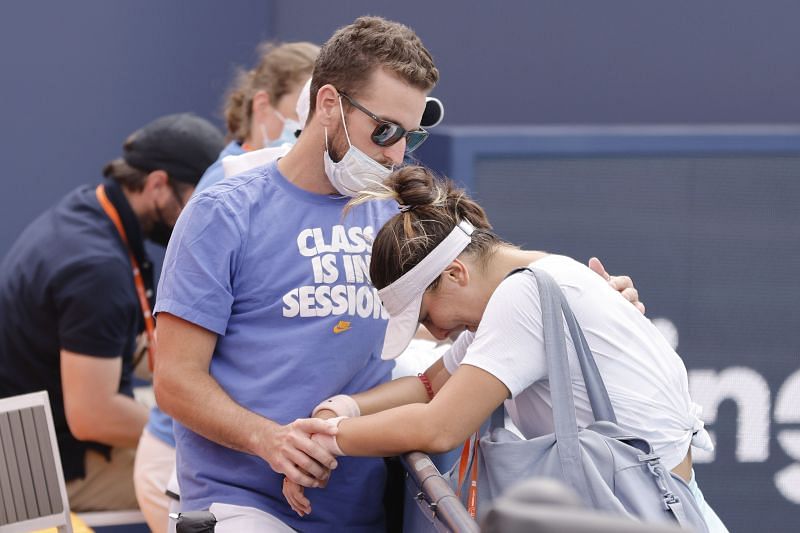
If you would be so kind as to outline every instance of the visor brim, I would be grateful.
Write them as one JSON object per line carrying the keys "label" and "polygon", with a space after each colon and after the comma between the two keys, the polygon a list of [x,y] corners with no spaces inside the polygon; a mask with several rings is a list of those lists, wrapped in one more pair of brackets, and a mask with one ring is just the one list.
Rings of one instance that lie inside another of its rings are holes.
{"label": "visor brim", "polygon": [[385,360],[390,360],[395,358],[402,354],[408,346],[415,335],[419,325],[419,317],[423,295],[421,291],[401,313],[395,316],[390,316],[387,328],[382,351],[381,358]]}

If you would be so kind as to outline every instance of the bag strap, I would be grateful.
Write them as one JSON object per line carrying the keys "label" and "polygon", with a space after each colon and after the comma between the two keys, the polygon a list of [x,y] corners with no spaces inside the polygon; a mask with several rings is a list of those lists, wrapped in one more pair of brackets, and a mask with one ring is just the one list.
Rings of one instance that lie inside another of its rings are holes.
{"label": "bag strap", "polygon": [[577,320],[568,304],[563,292],[559,289],[558,293],[560,297],[561,307],[571,335],[592,409],[595,421],[607,421],[617,423],[616,417],[607,391],[593,355]]}
{"label": "bag strap", "polygon": [[613,409],[603,382],[581,330],[559,286],[550,275],[539,269],[527,269],[536,279],[540,296],[545,352],[547,360],[556,443],[565,480],[586,501],[596,501],[593,492],[589,489],[581,455],[566,341],[563,325],[565,318],[581,365],[581,370],[595,417],[609,417],[614,420]]}
{"label": "bag strap", "polygon": [[557,449],[565,481],[579,494],[584,501],[594,501],[594,497],[588,487],[580,450],[571,381],[563,325],[563,317],[560,307],[560,301],[555,291],[560,290],[552,279],[547,274],[541,275],[540,271],[530,270],[537,281],[541,304],[544,342],[549,374],[548,378],[550,389]]}
{"label": "bag strap", "polygon": [[[559,319],[563,318],[566,322],[571,335],[581,369],[583,378],[595,421],[608,421],[616,423],[616,417],[605,386],[596,364],[594,357],[577,320],[570,308],[565,296],[556,282],[550,275],[540,269],[522,267],[511,271],[506,277],[517,273],[526,271],[534,276],[539,287],[541,311],[544,318],[546,307],[550,313],[555,313],[555,319],[551,325],[561,326],[556,329],[551,329],[549,335],[557,341],[562,338],[566,341],[563,331],[563,325],[558,323]],[[503,404],[492,414],[492,427],[503,427]],[[543,320],[544,337],[549,336]],[[544,283],[548,285],[544,295],[541,287]],[[557,304],[552,301],[557,298]]]}

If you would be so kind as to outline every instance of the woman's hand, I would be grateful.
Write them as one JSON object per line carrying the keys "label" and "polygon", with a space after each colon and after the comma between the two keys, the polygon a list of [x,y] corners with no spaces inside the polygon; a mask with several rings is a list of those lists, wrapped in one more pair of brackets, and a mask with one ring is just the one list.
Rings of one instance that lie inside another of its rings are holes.
{"label": "woman's hand", "polygon": [[645,313],[645,305],[639,301],[639,295],[637,289],[634,287],[633,282],[629,276],[610,276],[599,259],[593,256],[588,263],[589,268],[605,279],[613,289],[619,292],[643,314]]}
{"label": "woman's hand", "polygon": [[301,517],[311,513],[311,505],[309,500],[304,494],[304,487],[286,478],[284,478],[282,490],[284,496],[292,509]]}

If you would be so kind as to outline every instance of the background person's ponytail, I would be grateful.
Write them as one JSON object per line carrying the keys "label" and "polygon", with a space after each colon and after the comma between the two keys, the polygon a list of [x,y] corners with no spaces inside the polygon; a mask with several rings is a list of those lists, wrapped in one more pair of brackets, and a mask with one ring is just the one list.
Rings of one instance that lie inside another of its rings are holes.
{"label": "background person's ponytail", "polygon": [[259,45],[258,50],[260,61],[256,68],[248,70],[239,70],[233,84],[227,93],[223,112],[229,137],[241,143],[250,135],[253,115],[253,96],[262,89],[269,96],[270,104],[274,107],[281,98],[306,81],[310,76],[316,59],[319,53],[319,46],[309,42],[296,42],[277,45],[269,42]]}

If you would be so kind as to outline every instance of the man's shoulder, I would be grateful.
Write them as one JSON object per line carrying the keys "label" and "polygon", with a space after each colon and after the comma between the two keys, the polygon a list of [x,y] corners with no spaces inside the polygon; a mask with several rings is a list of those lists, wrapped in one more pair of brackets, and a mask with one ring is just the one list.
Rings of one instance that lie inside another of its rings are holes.
{"label": "man's shoulder", "polygon": [[193,199],[197,202],[204,204],[216,204],[227,207],[235,211],[246,204],[251,204],[266,199],[275,194],[274,179],[275,167],[274,163],[250,169],[239,174],[224,178],[213,185],[196,193]]}
{"label": "man's shoulder", "polygon": [[79,189],[68,194],[61,201],[44,212],[24,230],[8,255],[31,266],[36,265],[42,270],[55,273],[65,270],[95,269],[122,272],[131,269],[127,265],[129,260],[112,225],[98,209],[87,200],[85,190]]}

